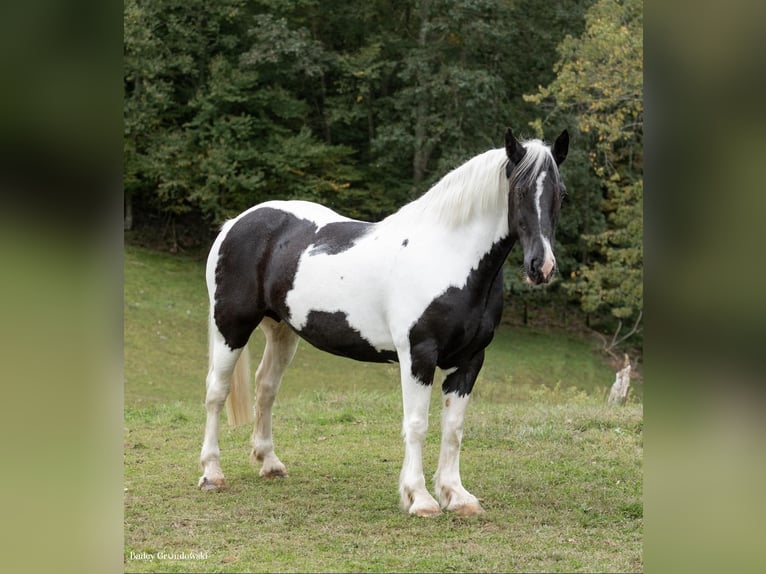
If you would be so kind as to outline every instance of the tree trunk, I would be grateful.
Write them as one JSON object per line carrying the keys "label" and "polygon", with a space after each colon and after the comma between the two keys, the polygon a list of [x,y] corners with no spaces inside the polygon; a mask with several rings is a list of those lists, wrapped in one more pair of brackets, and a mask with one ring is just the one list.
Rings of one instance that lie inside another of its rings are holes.
{"label": "tree trunk", "polygon": [[[428,76],[425,63],[421,61],[419,65],[419,71],[416,79],[418,104],[416,110],[414,133],[413,168],[413,180],[416,185],[424,180],[431,149],[426,142],[427,138],[428,104],[426,87]],[[419,4],[420,27],[418,37],[418,49],[422,55],[427,47],[427,34],[430,21],[430,1],[422,0]]]}
{"label": "tree trunk", "polygon": [[126,193],[124,203],[124,231],[129,231],[133,228],[132,197],[132,193]]}
{"label": "tree trunk", "polygon": [[374,111],[373,108],[373,87],[374,86],[370,85],[367,98],[366,97],[367,111],[368,135],[368,147],[371,145],[375,137]]}
{"label": "tree trunk", "polygon": [[624,405],[626,401],[630,383],[630,377],[631,367],[629,358],[626,353],[624,356],[624,368],[617,373],[615,381],[611,388],[608,400],[608,405]]}
{"label": "tree trunk", "polygon": [[323,71],[320,75],[321,87],[320,95],[321,97],[321,102],[317,102],[318,111],[322,122],[324,139],[328,145],[332,145],[332,130],[323,106],[327,96],[327,88],[325,75]]}

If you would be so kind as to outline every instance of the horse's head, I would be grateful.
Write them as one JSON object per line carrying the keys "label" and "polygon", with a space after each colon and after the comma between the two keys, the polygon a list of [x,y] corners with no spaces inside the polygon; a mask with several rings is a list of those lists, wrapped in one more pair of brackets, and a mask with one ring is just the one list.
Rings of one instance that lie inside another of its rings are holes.
{"label": "horse's head", "polygon": [[564,130],[550,148],[537,139],[521,144],[514,136],[509,127],[505,135],[505,144],[508,161],[505,174],[509,179],[509,226],[511,234],[519,238],[524,254],[524,270],[528,281],[534,284],[546,283],[552,278],[556,265],[553,249],[556,226],[562,199],[566,191],[557,167],[566,159],[569,145],[568,131]]}

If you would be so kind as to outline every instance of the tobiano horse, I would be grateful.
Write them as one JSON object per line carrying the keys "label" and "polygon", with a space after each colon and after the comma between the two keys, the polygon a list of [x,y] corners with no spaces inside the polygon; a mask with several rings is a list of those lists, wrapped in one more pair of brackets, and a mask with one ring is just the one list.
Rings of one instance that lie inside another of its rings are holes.
{"label": "tobiano horse", "polygon": [[[219,414],[226,401],[230,422],[240,424],[255,414],[251,460],[261,464],[260,477],[286,477],[286,468],[275,453],[272,432],[272,407],[283,376],[301,338],[323,351],[365,362],[399,362],[402,387],[404,459],[399,481],[400,506],[412,515],[429,516],[448,510],[465,516],[484,513],[478,499],[464,488],[458,471],[464,414],[487,348],[499,323],[503,305],[503,264],[517,240],[522,245],[526,280],[534,284],[548,283],[555,271],[554,235],[565,190],[558,168],[568,155],[569,137],[565,129],[550,147],[539,140],[518,141],[509,128],[505,134],[505,147],[481,153],[446,175],[422,196],[376,224],[346,218],[321,205],[304,201],[269,201],[255,206],[224,224],[208,255],[206,277],[210,304],[209,327],[209,370],[206,381],[206,425],[200,460],[204,471],[198,486],[207,491],[225,487],[218,443]],[[433,480],[436,499],[427,490],[422,463],[432,385],[437,367],[443,371],[440,456]],[[266,344],[255,378],[256,399],[251,411],[246,370],[248,338],[257,326],[265,332]]]}

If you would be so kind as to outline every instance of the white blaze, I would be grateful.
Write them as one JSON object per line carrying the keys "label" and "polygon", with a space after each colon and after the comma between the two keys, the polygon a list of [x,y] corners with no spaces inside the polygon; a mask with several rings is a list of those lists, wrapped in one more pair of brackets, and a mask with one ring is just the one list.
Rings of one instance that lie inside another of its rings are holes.
{"label": "white blaze", "polygon": [[540,234],[540,238],[544,247],[544,261],[541,270],[544,277],[548,277],[555,266],[555,259],[550,242],[542,233],[541,216],[541,198],[543,191],[543,184],[547,175],[547,171],[542,171],[536,181],[535,205],[538,218],[538,226]]}

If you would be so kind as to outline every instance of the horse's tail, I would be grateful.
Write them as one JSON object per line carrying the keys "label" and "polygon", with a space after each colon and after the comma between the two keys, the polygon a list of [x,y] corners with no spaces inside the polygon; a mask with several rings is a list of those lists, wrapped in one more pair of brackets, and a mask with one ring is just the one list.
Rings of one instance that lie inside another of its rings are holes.
{"label": "horse's tail", "polygon": [[230,425],[235,426],[251,422],[253,419],[250,394],[250,374],[248,346],[245,345],[235,366],[231,381],[229,394],[226,403],[227,416]]}

